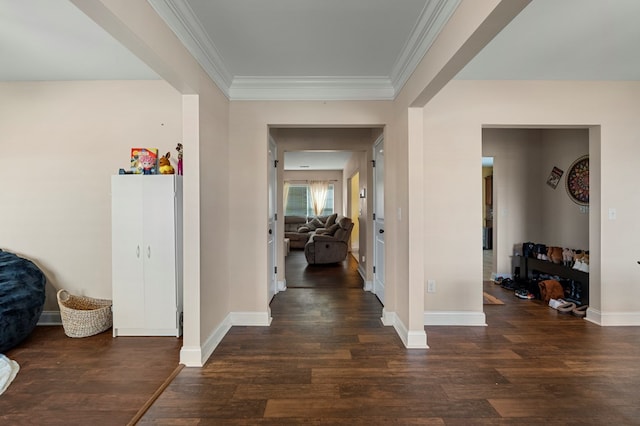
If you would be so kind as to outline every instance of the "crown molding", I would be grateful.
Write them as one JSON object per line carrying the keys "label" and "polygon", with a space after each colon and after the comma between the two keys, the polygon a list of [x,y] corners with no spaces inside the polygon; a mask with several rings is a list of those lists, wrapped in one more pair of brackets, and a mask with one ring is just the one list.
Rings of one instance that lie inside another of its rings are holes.
{"label": "crown molding", "polygon": [[165,22],[214,82],[228,98],[229,96],[229,88],[233,80],[232,74],[228,71],[222,56],[200,23],[197,17],[186,1],[174,0],[147,0],[152,7]]}
{"label": "crown molding", "polygon": [[235,77],[229,91],[231,100],[392,100],[395,94],[390,80],[385,77],[340,77],[336,78],[330,77]]}
{"label": "crown molding", "polygon": [[224,59],[200,23],[197,17],[186,1],[176,0],[147,0],[154,9],[181,41],[229,100],[393,100],[397,95],[435,40],[439,32],[458,6],[461,0],[445,0],[427,1],[411,34],[390,74],[390,77],[285,77],[233,76],[225,65]]}
{"label": "crown molding", "polygon": [[415,69],[435,40],[446,23],[459,5],[461,0],[440,0],[436,1],[428,1],[422,11],[414,28],[397,61],[392,70],[390,77],[396,95],[398,94]]}

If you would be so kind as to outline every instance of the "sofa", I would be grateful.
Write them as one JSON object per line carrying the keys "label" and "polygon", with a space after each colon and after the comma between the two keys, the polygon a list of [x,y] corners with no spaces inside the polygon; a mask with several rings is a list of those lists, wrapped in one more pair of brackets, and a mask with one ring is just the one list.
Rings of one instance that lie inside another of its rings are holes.
{"label": "sofa", "polygon": [[285,238],[289,239],[290,248],[295,249],[303,249],[305,245],[313,233],[317,231],[323,232],[325,228],[334,224],[338,214],[335,213],[330,215],[317,216],[309,218],[302,216],[285,216],[284,227],[285,225]]}
{"label": "sofa", "polygon": [[310,236],[310,232],[304,229],[302,233],[297,230],[307,224],[307,216],[285,216],[284,224],[285,238],[289,239],[289,247],[292,249],[303,249]]}
{"label": "sofa", "polygon": [[354,224],[350,218],[342,216],[335,219],[335,223],[325,227],[314,230],[310,236],[304,247],[305,255],[306,259],[309,264],[324,264],[337,263],[343,261],[346,257],[348,253],[349,241]]}

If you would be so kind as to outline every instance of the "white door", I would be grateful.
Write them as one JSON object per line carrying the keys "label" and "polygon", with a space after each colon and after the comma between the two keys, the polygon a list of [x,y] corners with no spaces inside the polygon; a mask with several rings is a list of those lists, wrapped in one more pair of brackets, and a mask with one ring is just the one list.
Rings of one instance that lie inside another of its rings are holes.
{"label": "white door", "polygon": [[268,222],[267,249],[268,257],[267,261],[268,269],[267,273],[268,279],[268,301],[270,301],[276,293],[277,281],[277,276],[276,249],[277,251],[276,236],[277,211],[276,202],[276,181],[277,175],[276,171],[277,163],[276,145],[271,139],[269,142],[268,162],[267,166],[268,172]]}
{"label": "white door", "polygon": [[146,327],[151,329],[168,330],[177,328],[176,273],[176,264],[175,215],[176,195],[175,180],[173,175],[163,175],[143,178],[144,182],[143,206],[144,214],[142,225],[144,232],[143,245]]}
{"label": "white door", "polygon": [[374,166],[373,170],[374,182],[374,263],[374,279],[373,292],[384,305],[385,287],[384,277],[385,269],[384,206],[384,144],[382,136],[374,143]]}
{"label": "white door", "polygon": [[143,257],[144,250],[143,243],[143,229],[140,225],[143,221],[143,178],[135,176],[119,176],[112,176],[112,280],[113,284],[112,291],[114,318],[113,330],[115,336],[116,330],[123,328],[141,328],[145,321],[144,313],[145,293],[143,284],[144,280]]}

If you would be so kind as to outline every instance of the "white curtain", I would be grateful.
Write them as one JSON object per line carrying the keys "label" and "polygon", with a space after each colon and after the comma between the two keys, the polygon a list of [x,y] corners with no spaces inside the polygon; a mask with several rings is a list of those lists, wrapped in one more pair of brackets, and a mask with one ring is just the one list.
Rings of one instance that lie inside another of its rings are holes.
{"label": "white curtain", "polygon": [[286,215],[286,211],[288,200],[290,184],[289,182],[284,182],[283,189],[283,215]]}
{"label": "white curtain", "polygon": [[326,203],[328,192],[329,186],[329,182],[323,181],[311,181],[309,185],[311,194],[312,204],[313,209],[316,216],[320,215],[322,212]]}

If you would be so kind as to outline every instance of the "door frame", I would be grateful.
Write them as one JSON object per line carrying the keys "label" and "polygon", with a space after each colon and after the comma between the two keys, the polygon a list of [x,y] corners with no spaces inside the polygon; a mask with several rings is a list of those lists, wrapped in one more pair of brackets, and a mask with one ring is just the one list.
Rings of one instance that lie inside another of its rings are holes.
{"label": "door frame", "polygon": [[[380,149],[384,150],[384,132],[376,140],[373,145],[373,160],[372,164],[373,192],[372,214],[373,230],[372,243],[373,241],[373,286],[372,291],[378,298],[383,305],[385,297],[385,250],[384,245],[380,247],[379,241],[384,231],[384,161],[382,164],[382,182],[379,181],[378,172],[375,167],[380,167],[378,155]],[[380,215],[377,208],[379,203],[382,203],[382,215]],[[382,200],[378,199],[382,196]]]}
{"label": "door frame", "polygon": [[267,159],[268,175],[267,183],[268,185],[268,197],[267,226],[268,230],[267,239],[267,271],[268,275],[267,284],[268,299],[270,304],[272,299],[278,292],[279,287],[278,284],[277,273],[279,240],[278,235],[278,206],[277,202],[278,198],[277,188],[278,184],[278,179],[277,166],[278,162],[277,145],[269,134]]}

